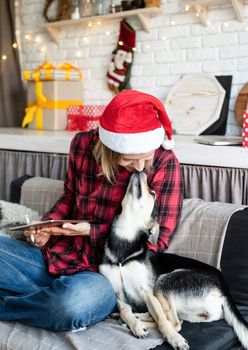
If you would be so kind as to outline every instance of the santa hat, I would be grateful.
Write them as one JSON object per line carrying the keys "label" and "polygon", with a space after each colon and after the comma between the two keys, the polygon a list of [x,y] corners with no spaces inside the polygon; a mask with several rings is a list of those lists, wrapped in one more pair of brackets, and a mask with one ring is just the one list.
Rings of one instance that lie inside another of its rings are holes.
{"label": "santa hat", "polygon": [[[112,99],[105,109],[103,114],[100,119],[99,132],[99,138],[105,146],[114,151],[123,154],[138,154],[145,153],[158,148],[162,145],[166,149],[171,149],[174,144],[172,137],[172,126],[162,102],[153,96],[148,94],[133,90],[125,90]],[[167,137],[165,140],[165,133]]]}

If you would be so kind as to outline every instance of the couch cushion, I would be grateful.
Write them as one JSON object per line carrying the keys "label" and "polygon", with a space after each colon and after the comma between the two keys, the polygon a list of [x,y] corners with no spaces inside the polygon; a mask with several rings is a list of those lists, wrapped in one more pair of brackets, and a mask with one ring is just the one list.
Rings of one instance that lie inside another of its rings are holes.
{"label": "couch cushion", "polygon": [[243,209],[245,210],[238,211],[231,216],[227,230],[224,244],[223,249],[221,263],[221,268],[226,281],[236,304],[248,306],[248,208]]}
{"label": "couch cushion", "polygon": [[23,233],[23,231],[10,231],[9,228],[15,226],[21,225],[26,223],[26,217],[28,216],[31,221],[34,220],[38,220],[40,217],[38,212],[26,207],[16,203],[12,203],[5,201],[0,200],[0,235],[10,236],[15,238],[24,239],[25,237]]}
{"label": "couch cushion", "polygon": [[169,246],[166,252],[173,253],[205,262],[218,268],[220,267],[220,259],[228,222],[234,212],[245,207],[238,204],[215,202],[207,202],[197,198],[192,198],[190,199],[184,199],[181,218],[176,230],[171,238]]}
{"label": "couch cushion", "polygon": [[20,202],[21,192],[21,188],[24,182],[28,179],[32,178],[32,176],[28,175],[24,175],[12,181],[10,185],[10,202],[14,203],[18,203]]}
{"label": "couch cushion", "polygon": [[34,177],[27,180],[23,183],[21,190],[21,196],[20,203],[26,206],[38,211],[42,215],[49,210],[50,210],[57,200],[63,193],[64,187],[64,182],[61,180],[52,179],[40,177]]}
{"label": "couch cushion", "polygon": [[[238,343],[233,331],[227,324],[223,319],[219,321],[210,323],[195,323],[183,322],[181,334],[183,335],[188,342],[190,346],[190,350],[230,350],[234,348],[232,347],[238,344]],[[156,350],[171,350],[172,348],[166,341],[162,344],[152,349]]]}

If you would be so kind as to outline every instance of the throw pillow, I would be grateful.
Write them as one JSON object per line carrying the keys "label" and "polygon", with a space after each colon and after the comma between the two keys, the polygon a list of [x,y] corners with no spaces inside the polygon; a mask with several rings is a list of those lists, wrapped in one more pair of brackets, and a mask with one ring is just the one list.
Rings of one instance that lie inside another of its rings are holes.
{"label": "throw pillow", "polygon": [[0,200],[0,235],[10,236],[19,239],[25,239],[25,236],[23,235],[23,231],[10,231],[9,228],[15,226],[27,223],[26,222],[26,218],[28,217],[30,221],[35,220],[39,220],[40,216],[38,212],[31,209],[25,206],[18,204]]}

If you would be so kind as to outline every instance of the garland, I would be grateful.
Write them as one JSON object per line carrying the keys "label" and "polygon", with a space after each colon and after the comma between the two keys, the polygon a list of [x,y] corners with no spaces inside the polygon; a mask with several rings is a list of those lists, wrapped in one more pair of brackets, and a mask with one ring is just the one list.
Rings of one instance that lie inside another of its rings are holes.
{"label": "garland", "polygon": [[69,19],[71,18],[72,8],[72,0],[58,0],[57,3],[57,7],[56,16],[54,17],[50,17],[48,13],[50,7],[55,0],[46,0],[45,6],[44,8],[43,15],[47,22],[51,22]]}

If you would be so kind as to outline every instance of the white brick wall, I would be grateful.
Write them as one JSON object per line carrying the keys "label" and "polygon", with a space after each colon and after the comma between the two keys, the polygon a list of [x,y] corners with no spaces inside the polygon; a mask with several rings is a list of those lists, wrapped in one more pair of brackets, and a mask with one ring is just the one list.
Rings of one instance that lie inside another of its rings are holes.
{"label": "white brick wall", "polygon": [[[136,39],[137,49],[133,66],[131,82],[133,88],[152,94],[163,100],[168,92],[169,88],[177,82],[183,74],[197,72],[207,72],[218,75],[233,75],[233,82],[228,121],[227,134],[240,135],[241,130],[234,117],[235,100],[242,85],[248,81],[248,4],[245,5],[245,19],[243,23],[236,21],[232,7],[217,7],[209,11],[209,19],[211,23],[207,28],[203,27],[193,13],[183,13],[180,1],[170,0],[162,0],[161,5],[164,10],[164,14],[151,18],[149,34],[143,31],[139,22],[136,18],[130,18],[129,22],[136,30]],[[85,104],[94,103],[108,103],[113,96],[107,87],[105,78],[112,51],[115,47],[118,38],[119,20],[102,22],[101,26],[94,25],[91,29],[86,25],[67,27],[61,31],[59,45],[55,44],[45,30],[41,30],[38,24],[43,23],[42,12],[44,4],[44,0],[21,0],[21,36],[23,68],[34,68],[45,60],[51,61],[58,64],[68,61],[78,66],[83,72],[84,80],[82,95]],[[42,43],[29,42],[24,39],[26,33],[32,34],[33,38],[38,35],[42,37]],[[44,46],[48,47],[47,53],[43,53],[39,50]],[[77,51],[81,51],[81,56],[77,58]]]}

